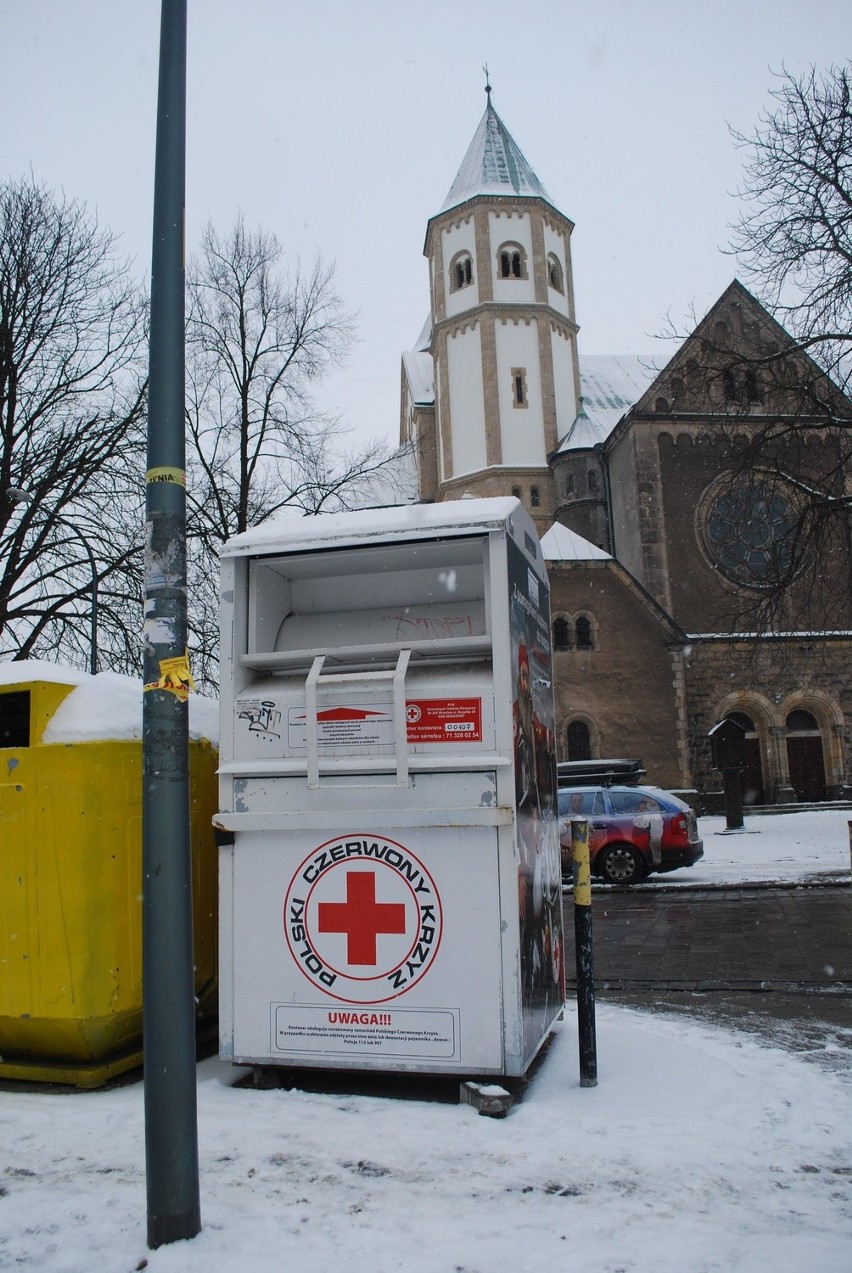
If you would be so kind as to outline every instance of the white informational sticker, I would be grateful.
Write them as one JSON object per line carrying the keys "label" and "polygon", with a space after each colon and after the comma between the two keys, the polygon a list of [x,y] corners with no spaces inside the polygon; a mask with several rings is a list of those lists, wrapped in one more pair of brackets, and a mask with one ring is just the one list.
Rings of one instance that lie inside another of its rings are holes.
{"label": "white informational sticker", "polygon": [[454,1010],[370,1009],[325,1008],[275,1002],[272,1006],[272,1050],[287,1053],[316,1053],[326,1056],[358,1056],[379,1054],[383,1057],[429,1060],[451,1060],[456,1056],[458,1044],[458,1012]]}
{"label": "white informational sticker", "polygon": [[[388,745],[394,743],[394,727],[393,716],[387,707],[378,705],[337,705],[320,709],[317,714],[318,742],[320,747],[355,747]],[[294,751],[305,751],[307,744],[306,711],[292,708],[288,712],[288,747]]]}

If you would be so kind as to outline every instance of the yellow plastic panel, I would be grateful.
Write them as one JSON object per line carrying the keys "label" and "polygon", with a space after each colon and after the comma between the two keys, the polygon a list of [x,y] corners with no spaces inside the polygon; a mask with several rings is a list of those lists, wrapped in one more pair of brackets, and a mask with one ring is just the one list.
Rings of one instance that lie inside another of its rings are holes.
{"label": "yellow plastic panel", "polygon": [[[142,1030],[141,867],[141,742],[105,741],[0,749],[0,1073],[12,1061],[98,1062],[139,1048]],[[211,824],[216,805],[216,751],[205,741],[190,745],[192,852],[196,989],[200,1016],[215,1013],[217,859]],[[53,690],[69,692],[70,687],[51,686]]]}

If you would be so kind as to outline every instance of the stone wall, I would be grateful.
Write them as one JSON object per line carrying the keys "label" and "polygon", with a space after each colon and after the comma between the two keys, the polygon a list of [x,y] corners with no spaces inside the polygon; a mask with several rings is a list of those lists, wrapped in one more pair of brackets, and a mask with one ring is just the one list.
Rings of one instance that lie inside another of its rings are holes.
{"label": "stone wall", "polygon": [[578,614],[591,618],[595,649],[554,651],[558,758],[567,759],[566,731],[570,720],[581,719],[589,725],[595,755],[602,757],[641,757],[648,772],[648,780],[663,786],[679,788],[691,785],[683,764],[684,750],[678,741],[679,701],[675,652],[669,648],[666,627],[613,561],[549,564],[552,618],[565,617],[570,631]]}
{"label": "stone wall", "polygon": [[740,711],[754,720],[759,737],[766,802],[772,803],[796,798],[790,787],[787,753],[787,718],[793,710],[805,709],[817,720],[822,742],[828,798],[848,798],[852,773],[852,750],[849,723],[852,718],[852,638],[837,637],[819,640],[762,640],[757,642],[729,639],[693,641],[686,651],[685,666],[688,705],[687,720],[690,753],[696,787],[701,791],[721,788],[721,776],[712,766],[708,732],[727,712]]}

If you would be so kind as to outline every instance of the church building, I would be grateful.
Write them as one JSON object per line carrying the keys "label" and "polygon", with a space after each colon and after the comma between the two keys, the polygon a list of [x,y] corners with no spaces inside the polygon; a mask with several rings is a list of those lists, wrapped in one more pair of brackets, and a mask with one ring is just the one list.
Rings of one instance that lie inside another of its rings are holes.
{"label": "church building", "polygon": [[[831,800],[849,797],[852,690],[852,614],[849,539],[837,542],[831,579],[807,580],[809,625],[751,632],[744,623],[749,597],[759,595],[789,530],[797,489],[737,468],[738,443],[770,416],[792,411],[798,379],[822,374],[749,291],[735,279],[665,367],[648,357],[581,354],[573,284],[571,221],[557,208],[493,107],[489,87],[487,107],[446,198],[427,224],[424,252],[429,264],[429,317],[415,346],[402,359],[401,441],[416,469],[417,497],[423,502],[514,493],[537,523],[550,579],[559,759],[641,756],[651,782],[691,793],[708,808],[722,781],[712,765],[708,731],[729,715],[746,729],[745,799],[752,804]],[[816,419],[791,460],[802,475],[823,471],[832,440]],[[852,403],[826,382],[833,415],[852,419]],[[773,378],[740,368],[775,364],[781,353],[785,374]],[[732,361],[731,350],[755,352],[754,362]],[[819,592],[831,589],[830,625]]]}

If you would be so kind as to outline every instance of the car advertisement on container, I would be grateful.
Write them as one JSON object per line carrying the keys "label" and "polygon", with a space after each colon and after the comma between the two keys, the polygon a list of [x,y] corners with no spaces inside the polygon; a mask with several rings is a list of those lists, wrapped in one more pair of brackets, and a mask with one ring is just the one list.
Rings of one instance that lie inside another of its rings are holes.
{"label": "car advertisement on container", "polygon": [[549,601],[546,587],[511,538],[507,543],[512,666],[514,675],[513,730],[519,867],[518,875],[524,1055],[529,1056],[535,1051],[564,999],[564,977],[560,848],[559,843]]}

